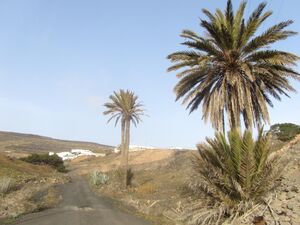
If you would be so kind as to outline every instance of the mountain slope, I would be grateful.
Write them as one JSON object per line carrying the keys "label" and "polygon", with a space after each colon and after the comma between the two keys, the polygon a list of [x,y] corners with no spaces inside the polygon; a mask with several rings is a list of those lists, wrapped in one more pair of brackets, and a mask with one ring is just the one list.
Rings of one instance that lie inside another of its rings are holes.
{"label": "mountain slope", "polygon": [[72,149],[87,149],[99,153],[107,153],[113,150],[112,146],[103,145],[91,142],[74,141],[64,140],[55,139],[47,137],[35,135],[0,131],[0,153],[5,151],[9,151],[19,153],[30,153],[55,152],[69,151]]}

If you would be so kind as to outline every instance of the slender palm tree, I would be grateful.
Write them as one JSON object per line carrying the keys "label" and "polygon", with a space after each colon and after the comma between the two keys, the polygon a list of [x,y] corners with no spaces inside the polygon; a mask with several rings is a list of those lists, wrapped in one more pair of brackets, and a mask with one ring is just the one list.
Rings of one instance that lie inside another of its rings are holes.
{"label": "slender palm tree", "polygon": [[114,94],[109,96],[110,101],[104,104],[107,110],[102,113],[105,115],[112,115],[108,121],[109,122],[115,118],[115,127],[121,120],[121,145],[122,165],[125,170],[125,175],[124,184],[126,188],[128,185],[128,158],[129,154],[130,134],[130,130],[131,122],[136,126],[141,121],[141,117],[144,113],[143,105],[138,101],[138,96],[134,94],[135,93],[129,90],[125,91],[121,89],[119,92],[114,92]]}
{"label": "slender palm tree", "polygon": [[214,128],[220,131],[225,131],[225,118],[229,119],[229,127],[240,130],[242,118],[246,128],[251,129],[264,123],[269,123],[269,117],[267,105],[273,106],[271,97],[281,101],[281,95],[288,96],[288,92],[295,91],[289,82],[289,78],[299,79],[299,73],[292,69],[299,57],[291,53],[270,48],[271,44],[297,34],[285,28],[294,22],[290,20],[272,26],[260,34],[256,34],[263,22],[272,15],[271,11],[264,12],[267,3],[261,3],[253,12],[248,19],[243,18],[246,2],[242,2],[236,12],[234,12],[231,0],[228,0],[225,13],[218,8],[214,14],[205,9],[201,10],[209,19],[200,21],[200,25],[205,31],[205,35],[201,36],[190,30],[183,30],[181,36],[186,39],[182,44],[191,49],[172,53],[168,57],[173,64],[167,71],[179,71],[176,76],[180,79],[174,89],[177,99],[183,99],[183,104],[187,104],[187,108],[192,112],[202,105],[203,117],[205,121],[209,120]]}

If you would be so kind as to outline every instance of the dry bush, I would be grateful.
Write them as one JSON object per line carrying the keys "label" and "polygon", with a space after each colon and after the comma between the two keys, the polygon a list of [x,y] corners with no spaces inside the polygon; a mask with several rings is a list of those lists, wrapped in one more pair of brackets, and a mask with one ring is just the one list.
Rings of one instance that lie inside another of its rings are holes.
{"label": "dry bush", "polygon": [[4,195],[10,192],[15,190],[17,186],[15,180],[9,177],[3,177],[1,178],[0,179],[0,195]]}
{"label": "dry bush", "polygon": [[[115,182],[117,182],[121,187],[124,182],[124,179],[125,175],[124,168],[120,167],[116,169],[109,172],[109,176],[113,178]],[[134,174],[132,169],[130,167],[127,171],[126,181],[127,185],[128,186],[132,186],[132,183],[134,178]]]}

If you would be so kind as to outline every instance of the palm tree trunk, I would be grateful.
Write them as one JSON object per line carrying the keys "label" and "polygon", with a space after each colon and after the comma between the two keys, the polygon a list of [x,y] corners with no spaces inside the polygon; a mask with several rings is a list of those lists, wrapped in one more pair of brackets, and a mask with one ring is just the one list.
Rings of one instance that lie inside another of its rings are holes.
{"label": "palm tree trunk", "polygon": [[125,119],[122,119],[121,126],[121,150],[120,148],[121,152],[121,166],[125,166],[125,161],[126,163],[125,156],[125,127],[126,123]]}
{"label": "palm tree trunk", "polygon": [[129,152],[130,136],[130,120],[126,120],[125,138],[125,152],[124,150],[125,156],[125,168],[124,166],[125,170],[125,181],[124,179],[125,188],[127,188],[128,184],[128,168]]}
{"label": "palm tree trunk", "polygon": [[230,125],[230,129],[231,131],[234,130],[238,132],[240,134],[241,134],[241,130],[240,115],[239,116],[238,112],[234,111],[233,110],[231,106],[229,110],[230,116],[230,121],[229,119]]}

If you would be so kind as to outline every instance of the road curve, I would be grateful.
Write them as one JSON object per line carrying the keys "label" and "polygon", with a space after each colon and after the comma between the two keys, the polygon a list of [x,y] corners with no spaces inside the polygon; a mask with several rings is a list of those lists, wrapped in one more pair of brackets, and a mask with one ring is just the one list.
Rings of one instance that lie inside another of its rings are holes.
{"label": "road curve", "polygon": [[57,208],[51,209],[36,213],[26,215],[17,220],[14,224],[17,225],[150,225],[150,223],[134,216],[126,213],[113,206],[109,201],[98,196],[91,191],[87,183],[82,178],[74,177],[71,182],[62,186],[61,189],[63,199]]}

